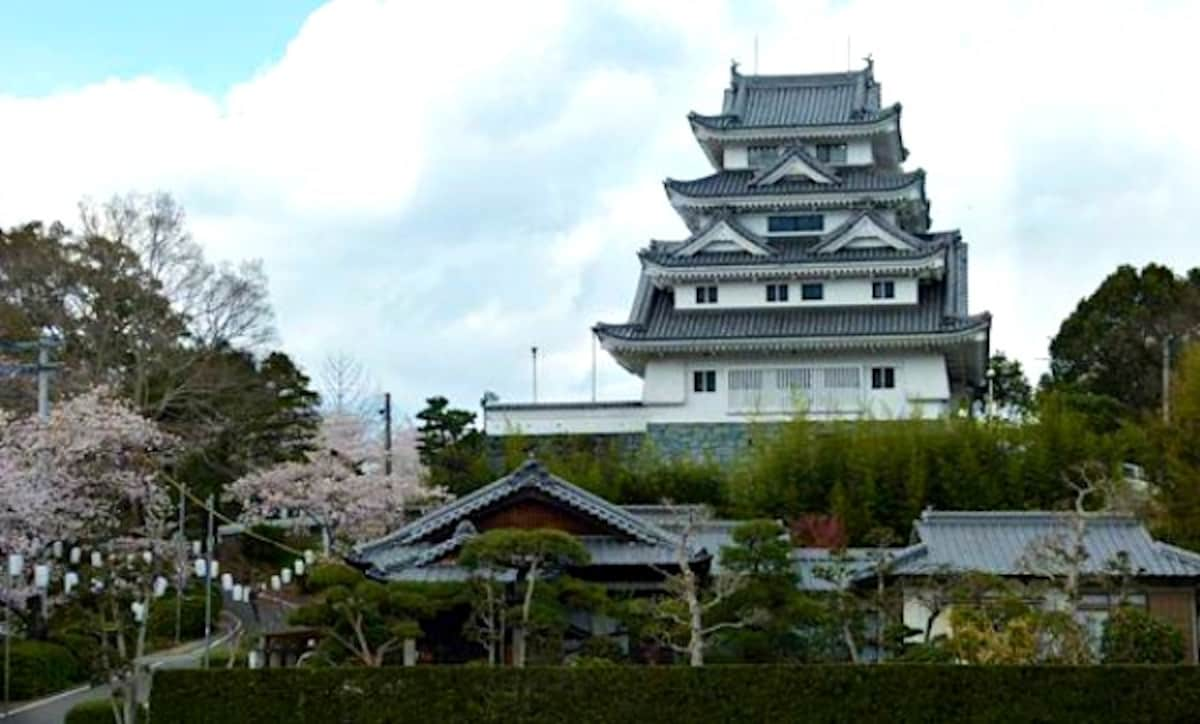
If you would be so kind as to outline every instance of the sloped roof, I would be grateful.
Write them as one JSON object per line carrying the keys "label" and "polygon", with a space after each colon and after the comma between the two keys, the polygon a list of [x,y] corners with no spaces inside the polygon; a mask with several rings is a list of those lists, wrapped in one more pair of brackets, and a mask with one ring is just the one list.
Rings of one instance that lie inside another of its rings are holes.
{"label": "sloped roof", "polygon": [[694,180],[683,180],[667,179],[664,184],[668,191],[689,197],[708,198],[771,195],[791,195],[895,191],[923,183],[924,172],[920,170],[911,172],[878,170],[866,167],[851,167],[840,170],[836,180],[831,183],[819,183],[808,179],[786,178],[771,184],[755,185],[756,172],[752,170],[736,170],[722,171]]}
{"label": "sloped roof", "polygon": [[686,256],[677,253],[685,242],[669,241],[652,241],[649,247],[639,251],[639,257],[645,261],[664,267],[720,266],[737,265],[764,265],[812,262],[830,263],[921,260],[942,253],[947,247],[961,240],[959,231],[947,231],[916,235],[904,233],[906,237],[913,239],[914,250],[910,251],[888,247],[866,248],[842,248],[832,255],[818,251],[845,225],[839,225],[838,230],[809,238],[762,238],[762,244],[774,252],[769,255],[753,255],[742,252],[702,252]]}
{"label": "sloped roof", "polygon": [[707,245],[716,239],[708,238],[723,225],[732,235],[736,235],[747,248],[747,252],[760,256],[772,256],[775,251],[768,242],[766,238],[750,230],[738,221],[737,216],[729,211],[729,209],[717,214],[703,227],[690,237],[674,247],[672,253],[684,259],[694,256],[696,247]]}
{"label": "sloped roof", "polygon": [[659,288],[654,291],[644,323],[611,325],[597,324],[596,331],[611,338],[632,341],[733,340],[740,339],[908,335],[921,335],[962,331],[990,322],[988,314],[957,318],[945,316],[942,284],[925,284],[920,286],[918,305],[834,307],[807,307],[724,309],[676,309],[670,292]]}
{"label": "sloped roof", "polygon": [[817,183],[835,183],[838,179],[838,174],[829,166],[821,162],[798,145],[787,149],[771,164],[757,172],[749,183],[753,186],[760,186],[765,185],[774,186],[787,177],[783,175],[787,167],[798,163],[822,178],[813,180]]}
{"label": "sloped roof", "polygon": [[[1045,563],[1039,563],[1034,552],[1048,541],[1066,542],[1072,540],[1070,515],[1056,512],[942,512],[926,511],[916,523],[915,534],[920,544],[920,553],[894,567],[897,574],[918,575],[941,571],[975,571],[997,575],[1037,575],[1044,571]],[[1110,562],[1124,553],[1135,576],[1200,577],[1200,555],[1154,540],[1141,521],[1129,516],[1096,514],[1087,516],[1084,543],[1088,555],[1084,573],[1103,574]]]}
{"label": "sloped roof", "polygon": [[877,211],[872,209],[861,209],[840,225],[823,236],[821,242],[813,248],[814,252],[824,252],[834,247],[845,239],[864,219],[881,231],[891,236],[900,243],[913,247],[914,251],[926,247],[926,240],[902,229]]}
{"label": "sloped roof", "polygon": [[[377,579],[417,581],[462,580],[470,574],[464,568],[444,562],[478,533],[469,518],[472,514],[495,506],[523,492],[532,491],[557,501],[566,508],[603,523],[614,531],[613,535],[588,535],[579,537],[592,556],[592,565],[673,565],[675,560],[679,537],[659,525],[551,474],[537,461],[529,460],[501,479],[437,509],[383,537],[356,546],[349,560]],[[694,560],[705,559],[700,546],[691,546]]]}
{"label": "sloped roof", "polygon": [[882,109],[880,105],[880,90],[869,66],[862,70],[850,72],[795,75],[742,75],[733,68],[721,115],[692,114],[691,118],[698,124],[713,128],[761,128],[818,125],[837,125],[872,122],[898,111],[898,107]]}

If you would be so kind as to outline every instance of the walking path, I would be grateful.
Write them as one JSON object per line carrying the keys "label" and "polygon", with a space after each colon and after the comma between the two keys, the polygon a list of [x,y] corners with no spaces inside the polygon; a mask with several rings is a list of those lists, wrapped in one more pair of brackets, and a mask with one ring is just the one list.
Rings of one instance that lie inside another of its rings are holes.
{"label": "walking path", "polygon": [[[18,705],[6,716],[0,713],[0,722],[7,724],[61,724],[69,710],[79,703],[108,697],[110,690],[107,684],[93,686],[85,685],[39,700]],[[150,670],[199,667],[205,648],[203,641],[189,643],[172,649],[155,653],[142,658]],[[236,614],[222,615],[226,617],[227,624],[223,633],[213,639],[210,648],[215,648],[224,644],[243,629],[242,620]],[[148,693],[148,686],[142,689]]]}

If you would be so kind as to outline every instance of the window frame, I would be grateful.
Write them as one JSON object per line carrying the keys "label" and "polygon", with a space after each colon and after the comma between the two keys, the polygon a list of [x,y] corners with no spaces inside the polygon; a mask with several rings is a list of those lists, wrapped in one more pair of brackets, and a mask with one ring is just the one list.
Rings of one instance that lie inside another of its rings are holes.
{"label": "window frame", "polygon": [[[767,216],[767,234],[818,234],[825,231],[825,215],[820,213],[810,213],[808,214],[775,214]],[[791,220],[791,224],[781,224],[782,220]],[[773,228],[778,224],[788,228]],[[803,223],[795,220],[805,220]]]}
{"label": "window frame", "polygon": [[[801,301],[824,301],[824,282],[807,282],[801,284]],[[815,289],[815,295],[813,292]]]}
{"label": "window frame", "polygon": [[770,283],[766,285],[766,301],[769,303],[784,303],[789,301],[789,283]]}
{"label": "window frame", "polygon": [[717,376],[716,370],[710,369],[705,369],[701,370],[693,370],[693,394],[704,394],[715,393],[717,390],[716,376]]}
{"label": "window frame", "polygon": [[695,303],[699,305],[717,304],[719,298],[718,291],[718,285],[697,285],[695,288]]}
{"label": "window frame", "polygon": [[[838,164],[846,164],[848,159],[848,143],[819,143],[814,145],[814,157],[823,163]],[[834,149],[840,149],[840,158],[834,158],[835,154],[830,151]]]}
{"label": "window frame", "polygon": [[871,366],[871,390],[887,390],[896,389],[896,366]]}
{"label": "window frame", "polygon": [[872,280],[872,298],[877,300],[884,299],[895,299],[895,280]]}

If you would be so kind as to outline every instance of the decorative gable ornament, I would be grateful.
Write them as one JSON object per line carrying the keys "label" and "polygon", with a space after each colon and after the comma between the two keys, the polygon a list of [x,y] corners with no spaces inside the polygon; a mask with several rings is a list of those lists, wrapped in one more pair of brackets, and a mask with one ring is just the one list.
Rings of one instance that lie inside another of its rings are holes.
{"label": "decorative gable ornament", "polygon": [[881,248],[889,248],[899,251],[915,251],[924,246],[924,241],[902,230],[874,211],[863,211],[829,233],[813,250],[819,253],[834,253],[844,249]]}
{"label": "decorative gable ornament", "polygon": [[772,165],[764,169],[750,182],[751,186],[768,186],[784,180],[800,178],[814,183],[826,185],[838,183],[839,179],[832,169],[819,161],[800,148],[792,148],[787,151]]}
{"label": "decorative gable ornament", "polygon": [[764,238],[748,230],[729,215],[721,214],[690,238],[674,253],[678,256],[686,257],[705,252],[709,253],[728,252],[743,252],[757,256],[766,256],[775,254],[775,250],[771,248]]}

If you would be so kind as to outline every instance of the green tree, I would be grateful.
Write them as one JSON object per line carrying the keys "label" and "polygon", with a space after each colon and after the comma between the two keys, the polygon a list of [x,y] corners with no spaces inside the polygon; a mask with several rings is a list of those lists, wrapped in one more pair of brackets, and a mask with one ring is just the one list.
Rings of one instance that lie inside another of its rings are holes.
{"label": "green tree", "polygon": [[1176,664],[1184,661],[1185,645],[1182,633],[1174,626],[1158,619],[1141,609],[1130,606],[1122,606],[1110,614],[1105,624],[1101,644],[1102,661],[1107,664]]}
{"label": "green tree", "polygon": [[353,585],[336,585],[326,589],[318,600],[295,611],[289,618],[291,624],[318,628],[357,664],[370,667],[379,667],[390,661],[403,646],[408,648],[405,664],[415,663],[415,640],[421,636],[420,622],[462,602],[462,586],[437,584],[381,583],[364,579]]}
{"label": "green tree", "polygon": [[1159,424],[1159,438],[1165,451],[1166,463],[1165,474],[1158,499],[1164,511],[1163,534],[1175,543],[1193,549],[1200,548],[1200,439],[1200,344],[1194,344],[1185,349],[1177,362],[1172,391],[1172,414],[1170,423],[1164,426]]}
{"label": "green tree", "polygon": [[992,354],[989,365],[994,403],[999,413],[1015,416],[1026,416],[1033,408],[1033,391],[1019,360],[1008,358],[1002,351]]}
{"label": "green tree", "polygon": [[429,470],[430,482],[434,487],[442,487],[456,495],[464,494],[486,483],[493,474],[486,458],[484,437],[474,426],[476,416],[473,412],[452,408],[445,397],[436,396],[426,399],[426,407],[415,415],[420,422],[418,429],[418,452],[421,462]]}
{"label": "green tree", "polygon": [[1116,401],[1126,414],[1152,410],[1160,404],[1162,397],[1161,374],[1162,345],[1167,338],[1187,333],[1200,325],[1200,269],[1193,269],[1182,277],[1163,265],[1149,264],[1140,271],[1131,266],[1122,266],[1106,278],[1095,292],[1082,300],[1062,325],[1050,344],[1051,360],[1048,384],[1053,387],[1064,387],[1081,395]]}
{"label": "green tree", "polygon": [[526,652],[524,638],[529,632],[537,584],[542,578],[560,572],[566,567],[586,565],[590,557],[585,547],[573,536],[560,530],[548,529],[498,529],[488,531],[474,537],[465,544],[459,557],[459,564],[488,578],[497,571],[511,570],[516,573],[518,587],[523,588],[517,619],[521,627],[514,640],[514,666],[521,667],[525,666]]}

